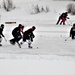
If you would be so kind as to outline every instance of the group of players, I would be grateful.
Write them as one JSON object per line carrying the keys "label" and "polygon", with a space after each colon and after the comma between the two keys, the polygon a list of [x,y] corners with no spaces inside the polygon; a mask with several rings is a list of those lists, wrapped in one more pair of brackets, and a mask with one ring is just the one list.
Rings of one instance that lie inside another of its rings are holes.
{"label": "group of players", "polygon": [[[36,36],[33,34],[33,32],[36,28],[35,26],[33,26],[26,31],[23,32],[24,26],[22,24],[20,24],[17,27],[12,30],[12,35],[13,35],[13,38],[8,41],[10,41],[10,44],[15,45],[16,42],[21,49],[21,46],[23,43],[26,42],[26,40],[28,40],[27,44],[28,43],[28,48],[32,48],[31,43],[33,42],[33,39]],[[58,25],[59,23],[60,22],[60,26],[63,23],[63,25],[65,25],[65,21],[66,21],[66,19],[69,19],[69,17],[67,17],[68,16],[68,12],[63,13],[59,17],[57,22],[56,25]],[[69,37],[71,37],[72,39],[75,39],[75,22],[70,30],[70,34]],[[5,38],[4,34],[3,34],[4,24],[1,24],[1,26],[0,26],[0,46],[2,46],[1,42],[2,42],[2,37],[4,37]],[[19,42],[22,39],[22,41],[20,43]],[[60,21],[61,21],[61,22]]]}
{"label": "group of players", "polygon": [[[60,15],[56,24],[56,25],[60,24],[61,26],[61,24],[65,25],[65,23],[67,20],[68,18],[69,20],[68,13],[69,12],[64,12],[61,14]],[[60,22],[60,23],[59,24],[59,22]]]}
{"label": "group of players", "polygon": [[[21,24],[20,24],[12,30],[12,34],[13,38],[9,40],[10,44],[15,45],[16,42],[21,49],[21,45],[28,40],[27,44],[28,42],[28,48],[32,48],[31,43],[33,42],[33,38],[36,36],[33,34],[33,32],[36,28],[37,27],[33,26],[27,30],[23,32],[24,26]],[[1,24],[0,29],[0,46],[2,46],[1,41],[2,43],[2,37],[6,38],[5,37],[3,33],[4,25],[5,24]],[[20,43],[19,41],[22,39],[22,41]]]}
{"label": "group of players", "polygon": [[[61,24],[65,25],[65,23],[67,20],[68,18],[69,20],[68,13],[70,12],[64,12],[61,14],[60,15],[56,24],[56,25],[60,24],[61,26]],[[73,39],[75,39],[75,24],[74,22],[73,26],[70,31],[70,37]]]}

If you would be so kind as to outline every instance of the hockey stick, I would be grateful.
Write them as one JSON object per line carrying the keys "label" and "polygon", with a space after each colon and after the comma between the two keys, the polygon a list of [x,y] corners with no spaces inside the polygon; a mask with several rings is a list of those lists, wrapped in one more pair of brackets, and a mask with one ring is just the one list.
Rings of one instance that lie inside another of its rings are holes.
{"label": "hockey stick", "polygon": [[21,46],[18,41],[17,43],[19,47],[20,49],[21,47]]}
{"label": "hockey stick", "polygon": [[67,24],[70,26],[70,24],[66,19]]}
{"label": "hockey stick", "polygon": [[72,23],[70,19],[69,20],[72,27]]}
{"label": "hockey stick", "polygon": [[7,42],[6,38],[4,36],[5,41]]}
{"label": "hockey stick", "polygon": [[69,37],[64,40],[66,41],[71,37]]}

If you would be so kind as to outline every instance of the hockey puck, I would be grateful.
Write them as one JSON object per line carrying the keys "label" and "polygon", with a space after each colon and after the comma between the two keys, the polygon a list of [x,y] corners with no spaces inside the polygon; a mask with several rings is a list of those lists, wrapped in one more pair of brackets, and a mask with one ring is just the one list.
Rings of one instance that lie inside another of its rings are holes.
{"label": "hockey puck", "polygon": [[38,47],[37,48],[38,50]]}
{"label": "hockey puck", "polygon": [[59,36],[62,37],[62,35]]}
{"label": "hockey puck", "polygon": [[67,41],[66,39],[65,41]]}

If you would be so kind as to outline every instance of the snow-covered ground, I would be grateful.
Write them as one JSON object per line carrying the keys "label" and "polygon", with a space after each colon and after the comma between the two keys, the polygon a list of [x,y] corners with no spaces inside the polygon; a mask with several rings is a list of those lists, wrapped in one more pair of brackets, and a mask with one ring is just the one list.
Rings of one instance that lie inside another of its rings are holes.
{"label": "snow-covered ground", "polygon": [[[4,32],[4,34],[7,40],[7,42],[6,42],[3,37],[2,47],[0,47],[0,75],[75,75],[75,70],[74,72],[75,66],[75,40],[71,40],[71,38],[69,38],[66,42],[65,39],[69,37],[69,33],[70,29],[72,26],[69,26],[69,24],[73,24],[75,20],[74,21],[75,16],[71,16],[69,13],[70,21],[69,19],[66,23],[66,25],[55,25],[60,12],[66,11],[65,5],[66,7],[68,3],[72,3],[71,2],[65,1],[51,1],[45,2],[47,1],[42,2],[41,0],[40,5],[45,5],[43,4],[49,5],[50,9],[50,12],[47,13],[43,12],[38,14],[32,15],[30,14],[30,10],[24,11],[26,9],[21,5],[20,8],[21,9],[17,8],[14,10],[9,12],[5,12],[5,10],[1,9],[0,8],[1,19],[1,23],[4,23],[5,25]],[[17,27],[19,23],[22,23],[25,27],[24,31],[33,26],[34,25],[36,26],[36,30],[34,32],[35,36],[33,44],[32,42],[33,49],[28,49],[27,44],[28,43],[24,43],[22,46],[22,48],[19,48],[17,44],[14,46],[10,45],[9,41],[12,37],[12,35],[11,33],[14,27],[15,29],[16,25]],[[15,21],[18,23],[14,24],[5,24],[6,21]],[[33,2],[26,4],[31,6],[32,3],[35,4],[35,3],[37,4],[39,2]],[[63,8],[62,6],[63,4]],[[18,4],[17,5],[18,7]],[[22,6],[22,9],[21,7]]]}
{"label": "snow-covered ground", "polygon": [[[74,72],[75,66],[75,47],[74,49],[75,40],[68,39],[66,42],[65,40],[69,35],[69,31],[71,27],[72,26],[64,25],[66,26],[60,25],[54,25],[56,24],[52,25],[51,24],[49,25],[35,25],[37,28],[34,33],[35,35],[36,36],[32,45],[33,47],[33,49],[28,49],[27,44],[28,43],[24,43],[22,46],[22,48],[19,48],[17,44],[14,46],[10,45],[9,41],[6,42],[3,38],[3,43],[2,41],[3,46],[1,47],[0,48],[0,74],[3,75],[26,75],[24,74],[29,75],[51,75],[49,74],[54,75],[75,75],[75,70]],[[11,32],[14,27],[17,27],[14,25],[6,25],[5,28],[4,33],[6,37],[7,41],[8,40],[12,38]],[[29,25],[31,26],[27,26],[26,29],[27,29],[33,25]],[[38,50],[37,48],[38,46]]]}

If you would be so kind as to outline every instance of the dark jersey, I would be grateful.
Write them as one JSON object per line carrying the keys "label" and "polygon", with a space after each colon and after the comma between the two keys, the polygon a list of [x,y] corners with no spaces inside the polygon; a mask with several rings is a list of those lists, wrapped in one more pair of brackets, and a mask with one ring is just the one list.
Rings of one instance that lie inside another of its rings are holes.
{"label": "dark jersey", "polygon": [[4,38],[3,32],[3,29],[0,25],[0,36],[1,34]]}
{"label": "dark jersey", "polygon": [[15,36],[20,35],[21,37],[20,29],[21,28],[17,27],[12,31],[12,34]]}
{"label": "dark jersey", "polygon": [[33,33],[33,30],[31,28],[29,29],[28,30],[24,32],[23,39],[23,41],[26,41],[26,39],[31,39],[32,42],[34,37],[35,37]]}
{"label": "dark jersey", "polygon": [[66,13],[62,13],[60,16],[60,18],[67,18],[68,14]]}
{"label": "dark jersey", "polygon": [[73,35],[75,35],[75,28],[72,27],[70,31],[70,36]]}
{"label": "dark jersey", "polygon": [[24,34],[27,34],[29,36],[34,36],[32,29],[31,28],[27,30],[27,32],[26,30]]}

